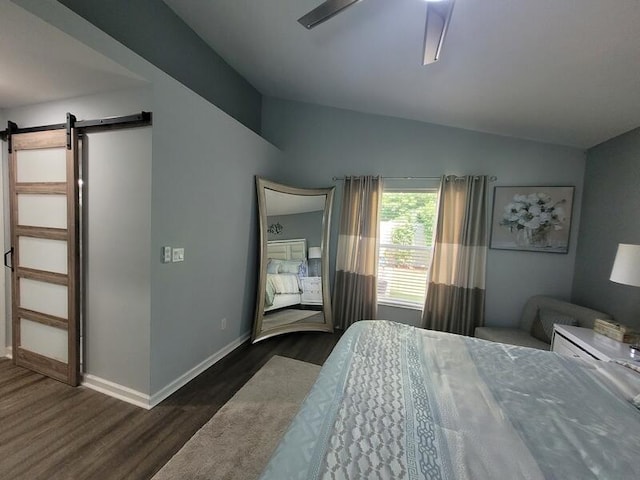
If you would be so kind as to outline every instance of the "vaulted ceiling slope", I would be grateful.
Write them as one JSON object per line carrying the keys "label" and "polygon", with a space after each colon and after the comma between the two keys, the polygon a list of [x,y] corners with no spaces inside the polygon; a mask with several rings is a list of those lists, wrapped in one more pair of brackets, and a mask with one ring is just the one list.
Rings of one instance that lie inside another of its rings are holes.
{"label": "vaulted ceiling slope", "polygon": [[147,83],[146,81],[109,59],[93,50],[7,0],[0,0],[0,82],[0,109],[9,108],[121,89],[138,87]]}
{"label": "vaulted ceiling slope", "polygon": [[319,4],[322,0],[218,0],[209,3],[198,0],[164,0],[193,30],[264,95],[376,114],[387,115],[498,134],[586,148],[640,126],[640,4],[639,0],[457,0],[441,59],[428,67],[421,65],[426,6],[424,0],[364,0],[308,32],[296,20]]}

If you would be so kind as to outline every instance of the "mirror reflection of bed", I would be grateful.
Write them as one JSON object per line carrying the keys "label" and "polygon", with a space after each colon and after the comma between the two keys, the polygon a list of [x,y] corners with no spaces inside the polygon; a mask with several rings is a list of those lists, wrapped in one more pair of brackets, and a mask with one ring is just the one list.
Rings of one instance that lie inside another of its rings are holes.
{"label": "mirror reflection of bed", "polygon": [[[269,240],[267,246],[268,258],[263,329],[267,330],[275,327],[297,323],[322,323],[324,320],[320,274],[313,258],[320,247],[312,247],[308,249],[306,239],[293,239],[289,240]],[[318,225],[318,236],[321,235],[321,221]],[[309,212],[310,217],[317,212]],[[319,264],[319,254],[317,258]]]}

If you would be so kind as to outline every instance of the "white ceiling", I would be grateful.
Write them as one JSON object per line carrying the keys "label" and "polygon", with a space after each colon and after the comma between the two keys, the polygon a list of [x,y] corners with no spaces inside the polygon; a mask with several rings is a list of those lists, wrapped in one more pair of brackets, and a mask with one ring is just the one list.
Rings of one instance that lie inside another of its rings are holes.
{"label": "white ceiling", "polygon": [[424,67],[421,63],[426,4],[423,0],[364,0],[309,32],[295,21],[322,0],[215,0],[165,0],[205,41],[264,95],[493,133],[587,148],[640,125],[640,0],[457,0],[440,62]]}
{"label": "white ceiling", "polygon": [[0,108],[8,108],[138,86],[144,83],[142,79],[117,64],[7,0],[0,0]]}

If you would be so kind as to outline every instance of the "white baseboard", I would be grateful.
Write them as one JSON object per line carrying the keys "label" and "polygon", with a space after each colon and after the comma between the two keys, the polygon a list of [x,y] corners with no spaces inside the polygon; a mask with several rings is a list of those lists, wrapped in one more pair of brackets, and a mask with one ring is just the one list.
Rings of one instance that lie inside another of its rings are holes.
{"label": "white baseboard", "polygon": [[81,385],[99,392],[124,401],[142,408],[148,409],[152,408],[149,401],[149,395],[104,379],[90,374],[84,373]]}
{"label": "white baseboard", "polygon": [[250,333],[247,332],[206,359],[155,393],[150,398],[150,409],[156,405],[203,372],[245,342],[250,338]]}
{"label": "white baseboard", "polygon": [[86,387],[135,405],[145,409],[151,409],[180,388],[185,385],[243,343],[250,338],[250,333],[245,333],[240,337],[213,354],[202,362],[191,369],[173,381],[151,396],[138,391],[101,378],[90,374],[84,374],[83,377],[82,385]]}
{"label": "white baseboard", "polygon": [[6,346],[5,349],[5,356],[10,359],[14,358],[13,357],[12,352],[12,346]]}

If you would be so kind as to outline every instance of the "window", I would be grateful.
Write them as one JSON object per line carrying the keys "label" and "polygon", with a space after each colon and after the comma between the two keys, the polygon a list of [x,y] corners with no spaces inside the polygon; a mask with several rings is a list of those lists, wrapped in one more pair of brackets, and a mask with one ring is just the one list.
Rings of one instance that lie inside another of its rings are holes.
{"label": "window", "polygon": [[428,271],[431,261],[433,246],[433,236],[435,227],[438,190],[436,186],[418,188],[389,186],[385,180],[380,213],[380,238],[378,268],[378,303],[422,308],[424,304]]}

